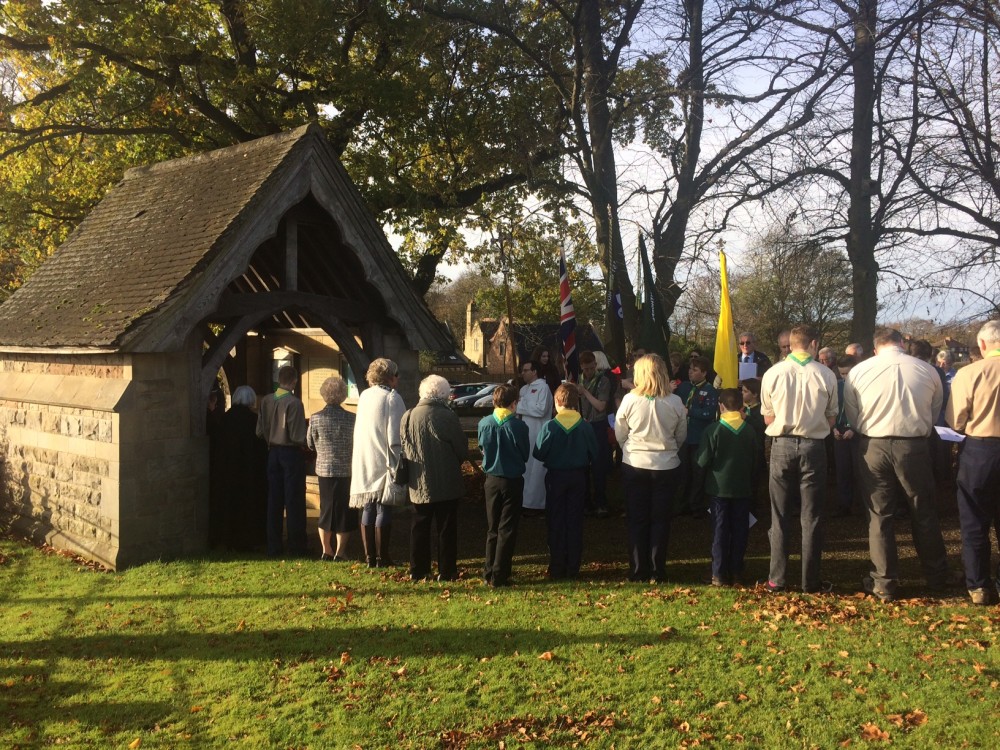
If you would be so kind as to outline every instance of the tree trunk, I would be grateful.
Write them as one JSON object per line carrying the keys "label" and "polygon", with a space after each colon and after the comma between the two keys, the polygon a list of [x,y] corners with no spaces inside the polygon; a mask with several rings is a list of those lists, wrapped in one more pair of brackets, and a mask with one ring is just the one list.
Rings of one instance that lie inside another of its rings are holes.
{"label": "tree trunk", "polygon": [[670,319],[683,290],[677,285],[674,275],[685,248],[686,233],[696,194],[695,177],[699,160],[704,117],[703,0],[685,0],[684,5],[688,23],[689,41],[689,62],[687,70],[678,81],[678,87],[684,100],[686,111],[685,133],[680,167],[678,171],[676,195],[665,226],[661,223],[654,224],[652,263],[657,275],[656,284],[664,315]]}
{"label": "tree trunk", "polygon": [[624,317],[624,326],[607,311],[609,350],[620,365],[625,361],[626,340],[634,342],[638,329],[634,290],[626,268],[622,238],[618,219],[617,176],[610,109],[608,104],[611,81],[603,50],[601,12],[599,0],[582,0],[580,5],[579,30],[583,68],[584,101],[586,105],[590,142],[592,174],[583,176],[587,182],[595,221],[597,245],[600,252],[601,264],[610,289],[620,291]]}
{"label": "tree trunk", "polygon": [[872,223],[872,196],[875,191],[871,176],[873,141],[873,115],[876,96],[875,67],[875,32],[878,16],[878,0],[857,0],[857,13],[854,19],[855,44],[852,66],[854,89],[849,195],[847,252],[852,264],[853,278],[854,314],[851,330],[852,341],[860,343],[869,351],[873,337],[877,312],[877,288],[879,267],[875,257],[876,235]]}

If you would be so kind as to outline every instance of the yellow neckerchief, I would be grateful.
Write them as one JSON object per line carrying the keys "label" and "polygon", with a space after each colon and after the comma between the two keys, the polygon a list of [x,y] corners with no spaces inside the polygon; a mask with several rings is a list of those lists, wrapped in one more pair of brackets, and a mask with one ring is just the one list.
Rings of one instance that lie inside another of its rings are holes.
{"label": "yellow neckerchief", "polygon": [[275,400],[278,400],[287,396],[292,392],[280,387],[278,387],[275,392]]}
{"label": "yellow neckerchief", "polygon": [[703,387],[707,382],[707,378],[697,383],[691,382],[691,388],[685,402],[685,406],[689,407],[693,399],[699,388]]}
{"label": "yellow neckerchief", "polygon": [[721,424],[733,432],[738,434],[745,424],[742,411],[723,411],[720,416],[719,420]]}
{"label": "yellow neckerchief", "polygon": [[502,407],[496,407],[493,413],[493,417],[498,425],[502,425],[513,416],[513,412],[509,409]]}
{"label": "yellow neckerchief", "polygon": [[984,358],[989,358],[1000,357],[1000,349],[995,349],[985,353]]}
{"label": "yellow neckerchief", "polygon": [[804,366],[813,361],[812,356],[806,352],[791,352],[786,359],[794,362],[802,366]]}
{"label": "yellow neckerchief", "polygon": [[554,421],[558,423],[563,430],[568,433],[577,427],[582,422],[582,416],[578,411],[570,409],[563,409],[558,411]]}

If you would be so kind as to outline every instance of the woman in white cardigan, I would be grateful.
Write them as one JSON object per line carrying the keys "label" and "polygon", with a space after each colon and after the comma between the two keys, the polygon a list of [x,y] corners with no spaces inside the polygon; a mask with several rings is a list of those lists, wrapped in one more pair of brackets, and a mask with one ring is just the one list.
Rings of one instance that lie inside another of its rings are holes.
{"label": "woman in white cardigan", "polygon": [[362,541],[368,567],[385,567],[393,564],[389,554],[391,526],[391,508],[383,505],[380,501],[388,468],[398,462],[401,453],[400,424],[405,408],[402,398],[395,390],[398,379],[398,365],[389,359],[377,358],[371,362],[365,377],[370,386],[359,397],[354,433],[350,498],[351,507],[362,509],[361,520]]}
{"label": "woman in white cardigan", "polygon": [[615,428],[616,437],[623,450],[623,471],[630,560],[630,581],[665,580],[665,565],[670,522],[671,498],[676,485],[679,465],[678,449],[684,442],[687,432],[686,410],[680,398],[673,394],[664,360],[654,353],[637,359],[634,370],[634,389],[624,396],[616,415]]}

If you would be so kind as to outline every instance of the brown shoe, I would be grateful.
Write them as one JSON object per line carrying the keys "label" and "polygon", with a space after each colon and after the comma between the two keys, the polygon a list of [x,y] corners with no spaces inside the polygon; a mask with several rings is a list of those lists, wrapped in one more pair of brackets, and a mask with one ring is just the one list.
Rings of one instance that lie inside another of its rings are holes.
{"label": "brown shoe", "polygon": [[997,596],[995,591],[985,588],[973,589],[968,591],[973,605],[980,606],[989,606],[997,603]]}

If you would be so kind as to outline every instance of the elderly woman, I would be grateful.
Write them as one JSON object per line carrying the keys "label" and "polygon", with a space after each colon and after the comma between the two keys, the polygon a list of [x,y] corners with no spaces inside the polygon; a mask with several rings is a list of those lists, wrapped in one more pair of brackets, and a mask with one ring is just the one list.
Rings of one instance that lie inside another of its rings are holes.
{"label": "elderly woman", "polygon": [[687,432],[686,410],[681,399],[673,394],[665,362],[659,355],[650,354],[637,359],[634,370],[634,388],[624,396],[616,416],[615,434],[623,450],[623,468],[630,565],[630,581],[664,580],[672,493],[678,481],[680,461],[677,450],[684,444]]}
{"label": "elderly woman", "polygon": [[266,535],[267,493],[268,489],[266,472],[267,458],[267,444],[256,435],[257,415],[255,411],[257,396],[252,386],[244,385],[235,389],[232,395],[232,405],[222,418],[220,432],[221,468],[224,496],[223,507],[224,519],[223,538],[227,546],[239,551],[250,551],[264,544]]}
{"label": "elderly woman", "polygon": [[377,358],[371,362],[366,374],[369,387],[362,392],[358,402],[353,439],[353,452],[351,466],[350,507],[362,509],[361,526],[363,546],[368,567],[385,567],[393,564],[389,554],[391,523],[391,508],[382,504],[381,500],[388,470],[398,462],[400,454],[400,424],[405,408],[402,398],[394,389],[398,381],[398,365],[389,359]]}
{"label": "elderly woman", "polygon": [[[320,508],[318,528],[322,551],[321,560],[340,562],[347,561],[346,552],[351,533],[358,526],[357,511],[349,507],[351,465],[355,424],[355,415],[341,407],[347,393],[347,385],[342,378],[334,376],[326,379],[320,387],[320,395],[326,403],[325,408],[311,416],[307,438],[307,446],[316,452],[316,472],[319,486]],[[335,534],[336,546],[332,546]]]}
{"label": "elderly woman", "polygon": [[468,456],[468,444],[457,415],[447,406],[450,387],[445,377],[430,375],[419,384],[419,404],[404,415],[401,428],[403,452],[409,461],[409,490],[414,512],[411,531],[410,574],[412,581],[430,577],[431,567],[431,523],[435,523],[438,539],[438,580],[457,580],[457,501],[465,494],[461,466]]}

